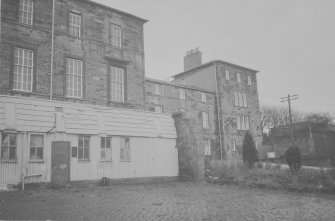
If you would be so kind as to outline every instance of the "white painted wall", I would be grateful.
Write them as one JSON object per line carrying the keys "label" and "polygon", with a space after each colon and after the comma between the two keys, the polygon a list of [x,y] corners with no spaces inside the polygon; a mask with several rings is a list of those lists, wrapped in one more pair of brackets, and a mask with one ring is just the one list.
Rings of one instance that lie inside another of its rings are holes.
{"label": "white painted wall", "polygon": [[[13,162],[0,161],[0,184],[17,184],[22,174],[40,174],[41,176],[28,179],[28,182],[49,182],[51,177],[51,141],[70,141],[72,146],[78,147],[78,135],[90,135],[90,161],[80,161],[76,158],[71,158],[71,164],[70,177],[72,181],[79,180],[93,180],[105,177],[114,179],[127,178],[178,176],[178,153],[176,147],[176,132],[173,119],[170,115],[126,109],[120,109],[105,107],[26,98],[6,96],[0,96],[0,132],[9,130],[17,133],[18,140],[17,149],[17,160]],[[34,132],[44,134],[44,160],[39,162],[29,161],[30,137]],[[112,136],[112,161],[103,163],[100,159],[100,137]],[[120,136],[126,136],[130,138],[131,160],[123,163],[120,159]],[[54,107],[62,107],[64,112],[56,112]],[[51,133],[45,133],[54,127]]]}

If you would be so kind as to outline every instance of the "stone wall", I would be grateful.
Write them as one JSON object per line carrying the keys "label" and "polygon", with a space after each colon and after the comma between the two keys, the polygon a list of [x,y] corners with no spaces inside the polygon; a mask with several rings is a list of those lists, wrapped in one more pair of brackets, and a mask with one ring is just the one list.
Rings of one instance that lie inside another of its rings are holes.
{"label": "stone wall", "polygon": [[[256,143],[257,147],[262,145],[262,135],[260,121],[260,115],[258,94],[256,72],[224,63],[218,62],[217,67],[218,78],[217,76],[220,101],[222,121],[224,142],[225,145],[228,150],[232,150],[232,143],[235,139],[237,152],[241,153],[241,149],[243,142],[245,131],[237,129],[237,115],[244,115],[249,117],[249,129]],[[247,107],[240,107],[235,105],[235,98],[234,93],[235,91],[245,93],[247,97]],[[241,74],[241,83],[237,83],[237,72]],[[229,70],[229,80],[226,79],[226,70]],[[251,85],[248,84],[248,74],[251,78]]]}
{"label": "stone wall", "polygon": [[[69,0],[56,1],[55,28],[54,72],[53,81],[53,93],[54,99],[94,103],[104,105],[144,109],[144,60],[143,27],[145,20],[130,15],[89,1]],[[34,51],[34,78],[33,91],[29,93],[17,92],[21,95],[48,98],[50,91],[50,63],[51,41],[52,0],[34,0],[34,17],[32,26],[23,25],[18,22],[18,0],[2,0],[2,10],[1,63],[0,88],[3,93],[17,94],[12,88],[14,46]],[[66,57],[82,60],[83,66],[83,96],[79,99],[72,99],[65,96]],[[125,89],[126,103],[110,103],[108,97],[107,79],[108,69],[110,65],[125,67],[126,79]],[[82,23],[81,37],[75,37],[68,34],[68,16],[70,12],[80,13]],[[122,46],[119,48],[111,45],[110,34],[110,24],[120,25],[122,30]]]}
{"label": "stone wall", "polygon": [[198,125],[199,123],[191,114],[185,113],[178,113],[173,115],[175,122],[177,133],[178,162],[179,164],[179,177],[186,179],[203,179],[205,174],[205,158],[204,143],[203,141],[204,135]]}
{"label": "stone wall", "polygon": [[[192,85],[214,91],[218,90],[219,96],[220,98],[218,102],[221,124],[223,137],[222,141],[224,147],[228,152],[227,156],[240,154],[241,152],[245,131],[237,129],[237,115],[244,115],[249,117],[249,129],[254,138],[257,147],[262,146],[262,133],[260,125],[260,114],[256,71],[226,62],[218,60],[211,62],[205,63],[197,68],[179,74],[175,76],[175,82]],[[246,107],[241,107],[235,106],[235,100],[234,91],[244,93],[246,94],[248,106]],[[241,83],[237,82],[237,73],[241,73]],[[251,85],[248,84],[248,76],[251,76]],[[229,71],[229,79],[226,79],[226,71]],[[235,143],[236,151],[232,152],[231,151],[234,147],[233,143]],[[204,78],[208,79],[204,84]],[[219,123],[216,120],[217,128]]]}
{"label": "stone wall", "polygon": [[[174,117],[177,133],[177,143],[179,162],[179,175],[184,178],[189,178],[200,179],[204,178],[205,170],[205,158],[212,157],[220,155],[220,149],[218,145],[217,126],[216,121],[217,123],[215,108],[215,94],[212,92],[180,85],[168,82],[158,81],[160,80],[147,79],[146,84],[146,109],[150,111],[155,111],[154,107],[158,105],[162,107],[164,113],[172,113]],[[203,128],[202,116],[202,112],[207,112],[209,115],[209,128]],[[205,156],[205,140],[210,140],[211,152],[211,156]],[[154,90],[155,84],[159,84],[161,93],[160,95],[155,95]],[[180,99],[178,90],[182,88],[185,90],[185,99]],[[202,102],[201,97],[201,92],[205,92],[207,96],[207,102]]]}

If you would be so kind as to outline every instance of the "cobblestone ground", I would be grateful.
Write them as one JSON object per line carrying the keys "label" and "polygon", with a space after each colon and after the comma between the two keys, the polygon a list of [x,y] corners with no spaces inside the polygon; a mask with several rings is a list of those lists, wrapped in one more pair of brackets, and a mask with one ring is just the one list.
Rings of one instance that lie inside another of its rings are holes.
{"label": "cobblestone ground", "polygon": [[223,186],[203,183],[183,182],[170,182],[166,183],[112,185],[103,187],[95,185],[83,185],[62,189],[55,189],[33,190],[22,192],[14,192],[0,193],[0,219],[23,220],[45,220],[49,219],[56,220],[182,220],[234,220],[238,221],[251,220],[286,220],[290,221],[297,220],[305,221],[310,220],[328,220],[335,221],[335,196],[303,194],[255,189],[247,189],[231,186]]}

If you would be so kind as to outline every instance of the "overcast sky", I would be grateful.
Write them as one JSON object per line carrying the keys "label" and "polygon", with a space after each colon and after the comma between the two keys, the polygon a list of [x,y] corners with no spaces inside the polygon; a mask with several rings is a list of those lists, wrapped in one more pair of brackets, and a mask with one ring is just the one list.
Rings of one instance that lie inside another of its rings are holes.
{"label": "overcast sky", "polygon": [[300,98],[291,104],[294,109],[304,111],[330,112],[335,115],[335,6],[334,0],[209,0],[95,0],[95,1],[149,20],[144,27],[146,76],[162,79],[181,72],[183,68],[183,57],[188,50],[198,47],[203,53],[203,62],[215,59],[219,59],[254,69],[259,70],[258,81],[260,104],[281,105],[280,98],[289,94],[298,94]]}

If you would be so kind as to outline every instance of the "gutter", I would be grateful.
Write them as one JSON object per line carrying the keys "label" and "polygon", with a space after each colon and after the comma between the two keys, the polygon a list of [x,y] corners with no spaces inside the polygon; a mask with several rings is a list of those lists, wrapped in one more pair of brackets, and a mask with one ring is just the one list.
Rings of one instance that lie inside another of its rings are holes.
{"label": "gutter", "polygon": [[51,57],[50,64],[51,62],[50,73],[50,100],[52,100],[53,96],[53,81],[54,63],[54,32],[55,14],[55,0],[53,0],[52,13],[52,23],[51,44]]}
{"label": "gutter", "polygon": [[216,101],[217,109],[217,114],[219,130],[219,134],[220,150],[220,158],[222,161],[223,157],[223,153],[222,140],[221,123],[221,102],[218,101],[220,101],[219,96],[218,78],[218,69],[217,64],[214,60],[213,62],[215,66],[215,72],[216,90],[216,95],[217,103]]}

